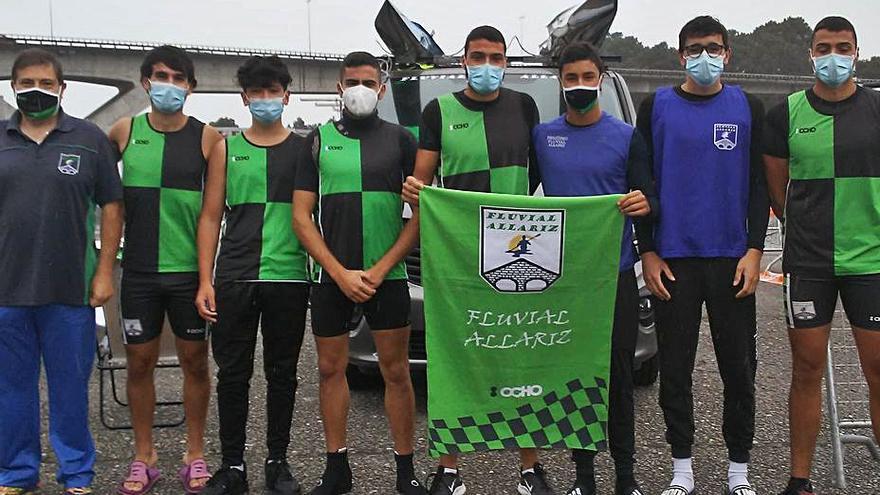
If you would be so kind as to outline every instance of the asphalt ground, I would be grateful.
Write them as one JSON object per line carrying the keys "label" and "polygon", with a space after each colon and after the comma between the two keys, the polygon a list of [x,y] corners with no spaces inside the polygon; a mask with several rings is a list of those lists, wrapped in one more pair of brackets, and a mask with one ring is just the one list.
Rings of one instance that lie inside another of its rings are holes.
{"label": "asphalt ground", "polygon": [[[757,428],[749,477],[759,493],[779,493],[788,479],[787,400],[790,366],[789,349],[785,330],[780,287],[761,282],[758,292],[759,364],[757,379]],[[382,388],[379,381],[372,386],[352,391],[349,439],[356,494],[393,494],[394,462],[384,413]],[[697,441],[694,451],[694,465],[698,489],[703,494],[720,493],[726,480],[727,460],[721,432],[722,389],[705,317],[694,375],[695,406],[697,417]],[[310,489],[322,474],[324,462],[323,436],[318,406],[318,378],[313,340],[307,337],[299,365],[300,380],[289,461],[304,486]],[[664,440],[664,421],[657,401],[658,389],[657,385],[636,389],[637,476],[645,493],[658,494],[671,478],[671,461],[668,447]],[[865,448],[853,446],[846,450],[847,490],[836,490],[831,487],[832,476],[830,439],[826,421],[820,436],[813,477],[818,494],[880,494],[880,464],[873,461]],[[92,426],[98,448],[97,476],[93,487],[98,494],[112,494],[126,472],[133,441],[130,431],[111,431],[100,425],[98,413],[98,376],[94,377],[91,392]],[[516,494],[518,458],[514,452],[494,452],[463,456],[460,466],[470,494]],[[259,363],[252,381],[251,414],[247,455],[251,493],[262,493],[265,449],[264,380]],[[152,491],[156,494],[179,494],[183,492],[176,475],[185,447],[183,427],[154,430],[163,478]],[[434,470],[435,462],[426,456],[426,389],[423,377],[416,377],[417,411],[417,473],[423,476]],[[573,465],[565,451],[548,451],[541,456],[558,494],[569,487],[574,475]],[[213,469],[219,465],[216,406],[212,401],[207,432],[207,460]],[[53,480],[56,463],[44,432],[43,494],[61,492]],[[174,398],[179,390],[180,379],[177,370],[158,371],[157,387],[160,398]],[[614,477],[609,455],[603,453],[597,460],[597,476],[600,493],[613,493]],[[111,411],[113,420],[124,421],[127,417],[125,410],[117,407]],[[44,391],[44,431],[47,410]]]}

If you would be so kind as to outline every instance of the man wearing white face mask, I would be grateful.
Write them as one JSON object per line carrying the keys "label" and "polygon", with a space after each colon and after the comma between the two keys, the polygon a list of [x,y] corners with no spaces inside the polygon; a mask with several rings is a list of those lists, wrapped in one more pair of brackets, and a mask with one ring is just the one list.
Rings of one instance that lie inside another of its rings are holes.
{"label": "man wearing white face mask", "polygon": [[[531,144],[531,132],[540,121],[537,106],[530,95],[501,87],[506,66],[506,42],[501,32],[491,26],[481,26],[472,30],[466,39],[462,64],[467,76],[467,85],[463,90],[441,96],[428,103],[423,111],[415,169],[404,185],[403,198],[414,207],[413,221],[418,222],[418,194],[438,174],[441,187],[469,191],[525,195],[532,193],[537,186],[537,171],[531,163],[534,154]],[[553,493],[538,458],[538,449],[524,448],[520,451],[520,477],[517,490],[521,495],[545,495]],[[467,491],[457,468],[457,455],[449,454],[440,456],[440,463],[430,490],[431,495],[460,495]]]}
{"label": "man wearing white face mask", "polygon": [[[315,495],[340,495],[351,491],[353,482],[346,449],[346,436],[349,393],[346,377],[349,343],[348,326],[356,306],[360,306],[372,332],[385,385],[385,405],[394,444],[397,473],[395,491],[407,495],[424,495],[426,490],[416,478],[413,463],[414,396],[409,369],[410,301],[406,269],[403,260],[415,245],[418,233],[416,223],[403,224],[401,190],[403,179],[412,173],[417,144],[411,133],[401,126],[385,122],[377,116],[376,105],[386,92],[378,59],[366,52],[352,52],[343,59],[338,86],[345,107],[341,120],[323,125],[309,136],[297,175],[294,199],[294,227],[299,238],[317,264],[311,296],[312,330],[316,341],[320,379],[320,403],[326,442],[327,464],[319,485],[309,493]],[[317,225],[313,216],[317,205]]]}
{"label": "man wearing white face mask", "polygon": [[[213,324],[211,334],[213,356],[217,366],[217,399],[222,466],[205,485],[202,495],[239,495],[248,491],[247,471],[244,459],[248,421],[248,392],[253,369],[258,329],[262,334],[264,367],[266,382],[266,440],[268,455],[265,461],[265,493],[275,495],[298,495],[301,490],[288,465],[287,456],[297,383],[297,366],[304,333],[309,288],[307,255],[291,229],[291,201],[299,159],[305,141],[282,124],[282,113],[289,100],[288,88],[291,78],[288,68],[278,57],[252,56],[238,69],[237,78],[242,91],[242,99],[254,119],[251,127],[216,144],[210,154],[202,209],[198,227],[198,252],[200,283],[195,303],[202,317]],[[218,255],[216,247],[225,210],[225,225]]]}
{"label": "man wearing white face mask", "polygon": [[722,83],[721,76],[731,55],[726,28],[714,18],[705,15],[689,21],[679,33],[679,59],[687,74],[683,85],[660,89],[642,103],[638,116],[638,128],[645,139],[653,166],[661,210],[656,220],[647,219],[636,226],[646,284],[655,297],[660,369],[660,401],[666,423],[666,438],[672,449],[673,479],[662,495],[689,495],[695,488],[691,457],[695,429],[692,387],[692,379],[703,309],[705,303],[718,366],[724,384],[723,431],[729,462],[726,492],[736,495],[748,495],[754,493],[746,475],[754,436],[756,348],[756,291],[769,209],[760,145],[763,111],[760,101],[744,93],[739,87]]}
{"label": "man wearing white face mask", "polygon": [[[43,364],[48,388],[49,440],[59,463],[56,478],[67,495],[90,495],[96,452],[89,428],[88,385],[95,354],[95,308],[105,303],[113,294],[112,272],[122,228],[122,189],[116,167],[118,154],[102,131],[93,124],[65,114],[61,107],[65,86],[62,67],[53,54],[40,49],[27,49],[18,54],[12,66],[11,81],[19,110],[7,121],[0,121],[0,312],[0,395],[4,404],[0,411],[0,495],[27,495],[33,493],[40,481],[40,373]],[[99,258],[95,249],[95,206],[101,206],[101,252]]]}
{"label": "man wearing white face mask", "polygon": [[880,99],[878,92],[858,86],[853,79],[858,52],[857,36],[853,25],[845,18],[833,16],[821,20],[814,29],[810,53],[817,80],[811,89],[795,93],[768,113],[764,155],[772,203],[778,217],[785,219],[786,232],[783,263],[786,316],[792,353],[792,380],[789,402],[791,465],[789,483],[782,495],[812,495],[810,476],[813,455],[821,422],[821,387],[830,328],[839,297],[853,329],[856,346],[869,387],[871,418],[875,437],[880,439],[880,289]]}
{"label": "man wearing white face mask", "polygon": [[134,435],[134,458],[118,491],[124,495],[139,495],[150,491],[159,477],[158,458],[152,439],[155,392],[153,374],[159,356],[160,336],[167,315],[175,336],[184,381],[183,385],[187,427],[187,450],[183,457],[180,476],[187,494],[198,492],[210,476],[204,458],[204,433],[210,390],[206,325],[193,304],[198,286],[198,269],[196,249],[196,225],[202,202],[202,189],[209,151],[222,138],[216,130],[183,113],[184,100],[196,85],[193,63],[184,50],[172,46],[162,46],[149,51],[141,65],[142,86],[150,98],[151,112],[120,120],[110,129],[110,137],[122,155],[122,170],[125,200],[125,244],[120,298],[127,358],[127,391]]}

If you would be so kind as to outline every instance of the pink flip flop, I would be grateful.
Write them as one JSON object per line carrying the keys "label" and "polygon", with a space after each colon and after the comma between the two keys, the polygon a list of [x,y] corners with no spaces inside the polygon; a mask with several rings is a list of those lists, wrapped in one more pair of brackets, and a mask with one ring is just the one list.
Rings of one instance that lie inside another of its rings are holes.
{"label": "pink flip flop", "polygon": [[[148,493],[153,487],[160,477],[160,472],[157,468],[147,466],[147,464],[141,461],[135,461],[130,464],[129,473],[127,477],[119,486],[117,493],[121,495],[142,495]],[[142,487],[138,490],[133,490],[126,488],[125,483],[140,483]]]}
{"label": "pink flip flop", "polygon": [[199,494],[204,489],[204,485],[195,487],[191,484],[193,480],[206,479],[210,478],[210,473],[207,464],[203,459],[199,458],[184,466],[180,470],[178,474],[186,494],[191,495]]}

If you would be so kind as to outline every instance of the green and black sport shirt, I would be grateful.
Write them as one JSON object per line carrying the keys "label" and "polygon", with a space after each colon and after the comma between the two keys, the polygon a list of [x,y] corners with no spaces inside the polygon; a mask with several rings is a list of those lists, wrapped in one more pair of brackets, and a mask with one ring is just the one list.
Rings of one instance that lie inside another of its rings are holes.
{"label": "green and black sport shirt", "polygon": [[442,96],[428,103],[424,110],[420,130],[420,148],[441,153],[438,171],[442,187],[459,190],[526,195],[537,183],[536,169],[528,164],[535,159],[531,146],[531,131],[540,121],[537,107],[531,96],[509,89],[501,88],[498,98],[490,102],[479,102],[466,97],[464,90]]}
{"label": "green and black sport shirt", "polygon": [[[317,216],[319,228],[329,249],[341,264],[350,270],[366,270],[373,266],[395,243],[403,227],[403,205],[401,197],[402,184],[406,177],[412,174],[417,146],[412,133],[405,128],[382,120],[376,114],[365,119],[355,119],[345,115],[340,121],[323,125],[307,138],[306,151],[297,175],[296,189],[314,192],[319,195]],[[405,264],[401,261],[386,276],[387,280],[407,280]],[[316,282],[332,282],[329,276],[317,266],[314,278]]]}
{"label": "green and black sport shirt", "polygon": [[825,102],[811,90],[796,92],[769,113],[766,125],[765,151],[768,155],[789,160],[789,182],[785,210],[785,234],[783,268],[785,272],[802,275],[831,276],[860,275],[880,273],[880,93],[860,86],[854,95],[841,102]]}
{"label": "green and black sport shirt", "polygon": [[292,197],[297,166],[302,152],[304,139],[292,133],[281,143],[268,147],[252,144],[242,133],[226,139],[226,206],[225,226],[222,236],[215,274],[217,282],[240,281],[285,281],[308,282],[308,256],[292,230]]}
{"label": "green and black sport shirt", "polygon": [[198,272],[196,241],[197,225],[202,203],[202,191],[207,163],[202,148],[204,124],[190,116],[184,127],[176,132],[161,132],[153,129],[146,113],[132,118],[130,136],[122,154],[125,215],[125,245],[123,255],[123,265],[126,270],[151,273]]}

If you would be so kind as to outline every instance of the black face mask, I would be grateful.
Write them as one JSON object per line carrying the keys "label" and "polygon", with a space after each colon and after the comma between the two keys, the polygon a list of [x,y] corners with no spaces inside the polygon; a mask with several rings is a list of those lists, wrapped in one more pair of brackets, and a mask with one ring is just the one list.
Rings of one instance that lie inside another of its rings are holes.
{"label": "black face mask", "polygon": [[598,100],[598,88],[592,88],[585,86],[576,86],[578,87],[566,88],[564,90],[564,96],[568,105],[575,110],[581,113],[585,113],[589,111],[594,107]]}
{"label": "black face mask", "polygon": [[16,102],[20,111],[24,114],[31,118],[38,119],[44,119],[50,117],[56,113],[59,105],[59,96],[39,88],[33,88],[16,92]]}

